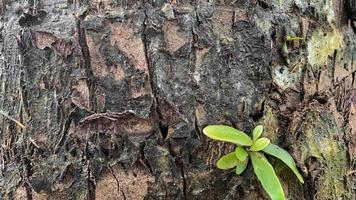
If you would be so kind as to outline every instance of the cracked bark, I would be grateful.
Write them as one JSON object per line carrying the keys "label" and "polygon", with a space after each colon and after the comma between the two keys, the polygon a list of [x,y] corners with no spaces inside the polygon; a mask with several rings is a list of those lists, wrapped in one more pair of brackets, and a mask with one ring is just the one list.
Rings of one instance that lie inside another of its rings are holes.
{"label": "cracked bark", "polygon": [[[296,1],[284,0],[167,1],[163,0],[131,1],[88,0],[84,1],[42,0],[21,1],[0,0],[0,199],[208,199],[268,199],[249,166],[243,176],[237,176],[231,171],[222,171],[215,168],[218,157],[234,149],[232,145],[212,141],[203,136],[202,129],[209,124],[228,124],[249,133],[256,124],[264,124],[264,135],[290,152],[295,159],[307,183],[301,186],[287,168],[276,168],[288,199],[354,199],[356,142],[355,19],[355,0]],[[287,35],[306,38],[301,41],[285,41]],[[272,159],[274,166],[281,166],[278,161]]]}

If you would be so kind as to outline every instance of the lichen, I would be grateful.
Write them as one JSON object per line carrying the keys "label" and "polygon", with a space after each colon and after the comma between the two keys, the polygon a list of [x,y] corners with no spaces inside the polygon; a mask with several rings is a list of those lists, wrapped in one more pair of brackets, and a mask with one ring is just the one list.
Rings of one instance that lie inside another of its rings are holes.
{"label": "lichen", "polygon": [[268,35],[269,35],[269,32],[272,26],[270,21],[269,21],[265,19],[255,18],[255,21],[256,25],[261,31],[262,32]]}
{"label": "lichen", "polygon": [[280,10],[284,10],[288,11],[292,8],[293,4],[293,1],[291,0],[273,0],[272,3],[272,4],[274,7],[279,9]]}
{"label": "lichen", "polygon": [[297,90],[301,75],[302,69],[303,68],[299,66],[297,66],[301,64],[296,63],[298,64],[294,64],[295,68],[291,69],[290,69],[285,66],[277,66],[273,67],[273,71],[272,75],[274,83],[280,88],[284,90],[291,88]]}
{"label": "lichen", "polygon": [[320,18],[325,17],[330,24],[332,24],[335,20],[335,13],[334,9],[333,0],[310,0],[310,7],[313,7]]}
{"label": "lichen", "polygon": [[315,67],[320,66],[326,63],[328,59],[329,56],[333,55],[334,51],[340,49],[343,45],[343,36],[340,32],[335,29],[331,32],[324,33],[322,30],[318,30],[313,33],[311,38],[308,43],[308,61],[311,65]]}

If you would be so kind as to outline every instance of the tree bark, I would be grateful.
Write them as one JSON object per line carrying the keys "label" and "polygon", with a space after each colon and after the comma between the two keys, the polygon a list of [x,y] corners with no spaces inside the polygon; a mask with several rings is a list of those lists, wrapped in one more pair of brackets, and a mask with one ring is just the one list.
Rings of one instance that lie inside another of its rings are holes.
{"label": "tree bark", "polygon": [[[106,200],[113,199],[186,199],[269,199],[254,174],[251,165],[240,177],[230,170],[224,171],[217,169],[215,163],[220,156],[233,150],[233,145],[210,140],[202,134],[202,129],[208,124],[227,124],[249,133],[255,125],[262,124],[265,128],[263,135],[292,154],[305,180],[305,184],[300,184],[289,169],[277,160],[271,159],[288,199],[323,200],[355,199],[356,111],[356,13],[356,0],[164,0],[0,0],[0,169],[0,199],[29,199],[33,200],[86,199]],[[287,37],[302,37],[304,40],[287,40]]]}

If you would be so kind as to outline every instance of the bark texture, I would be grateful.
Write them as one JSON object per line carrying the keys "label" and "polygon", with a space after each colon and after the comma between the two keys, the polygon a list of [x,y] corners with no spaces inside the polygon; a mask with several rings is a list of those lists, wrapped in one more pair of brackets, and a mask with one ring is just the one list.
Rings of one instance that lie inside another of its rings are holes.
{"label": "bark texture", "polygon": [[[293,156],[306,181],[304,185],[299,184],[289,169],[271,157],[288,199],[323,200],[355,199],[356,113],[356,0],[110,0],[0,0],[0,199],[32,200],[87,199],[105,200],[122,199],[132,200],[170,199],[174,200],[213,199],[268,199],[250,167],[242,176],[236,176],[233,171],[222,171],[215,168],[218,157],[234,149],[232,145],[212,141],[203,136],[202,129],[209,124],[228,124],[249,133],[256,124],[264,124],[264,135],[290,152]],[[287,36],[298,36],[306,39],[287,41]]]}

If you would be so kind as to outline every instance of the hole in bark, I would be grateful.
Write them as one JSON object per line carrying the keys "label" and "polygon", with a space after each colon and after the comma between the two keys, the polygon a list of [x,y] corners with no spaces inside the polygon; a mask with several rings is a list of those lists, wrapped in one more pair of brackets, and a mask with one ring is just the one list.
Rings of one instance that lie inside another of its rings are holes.
{"label": "hole in bark", "polygon": [[259,112],[255,113],[250,115],[250,117],[254,120],[252,121],[257,121],[263,117],[263,112]]}
{"label": "hole in bark", "polygon": [[285,69],[282,67],[280,67],[279,70],[280,73],[283,74]]}
{"label": "hole in bark", "polygon": [[265,0],[259,0],[258,3],[258,5],[262,7],[263,9],[267,9],[271,7],[270,6]]}
{"label": "hole in bark", "polygon": [[326,104],[328,102],[327,97],[318,95],[316,95],[315,94],[314,99],[318,101],[318,103],[322,104]]}
{"label": "hole in bark", "polygon": [[162,135],[163,139],[166,139],[168,134],[168,125],[163,124],[165,123],[159,122],[159,128]]}
{"label": "hole in bark", "polygon": [[250,115],[250,116],[255,122],[260,120],[263,116],[264,112],[264,106],[265,102],[263,101],[260,107],[257,109],[251,114]]}
{"label": "hole in bark", "polygon": [[133,176],[136,177],[137,177],[137,173],[134,171],[132,171]]}
{"label": "hole in bark", "polygon": [[76,157],[77,156],[77,152],[76,148],[72,148],[74,149],[70,150],[70,152],[69,152],[72,157]]}
{"label": "hole in bark", "polygon": [[23,27],[26,26],[36,25],[40,23],[45,17],[47,13],[44,11],[37,11],[37,14],[35,15],[33,15],[25,13],[20,17],[19,21],[19,25]]}

